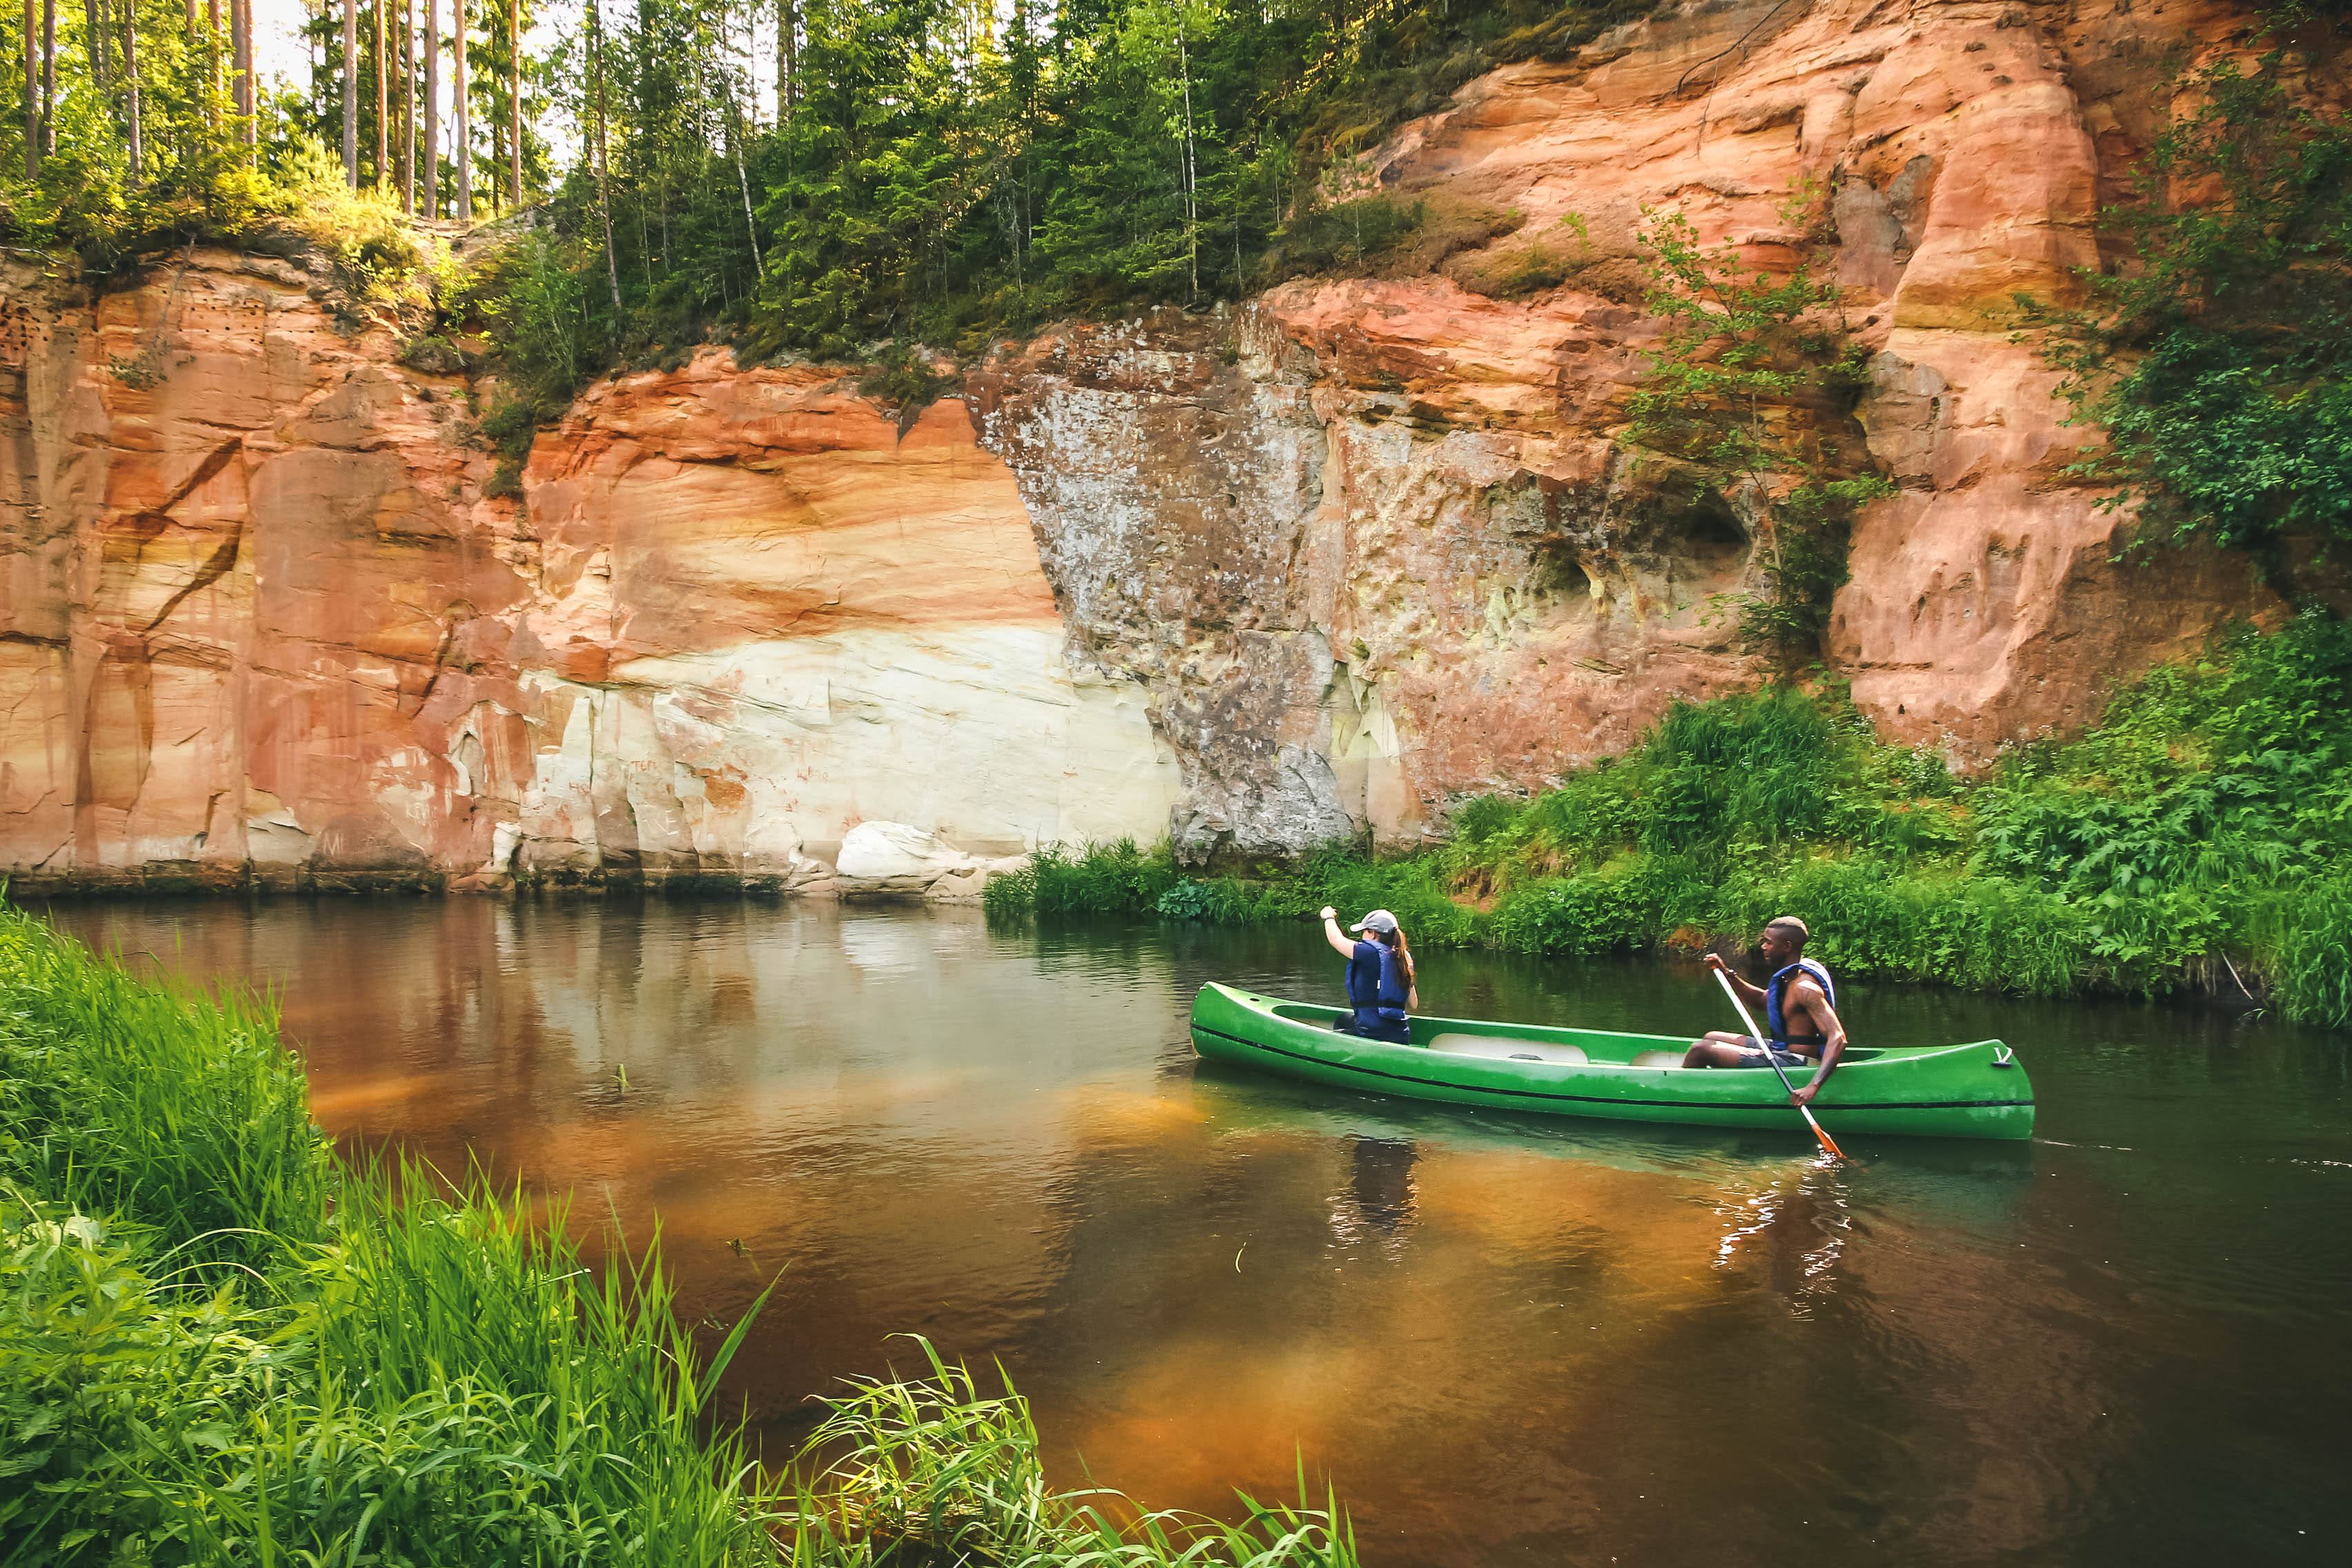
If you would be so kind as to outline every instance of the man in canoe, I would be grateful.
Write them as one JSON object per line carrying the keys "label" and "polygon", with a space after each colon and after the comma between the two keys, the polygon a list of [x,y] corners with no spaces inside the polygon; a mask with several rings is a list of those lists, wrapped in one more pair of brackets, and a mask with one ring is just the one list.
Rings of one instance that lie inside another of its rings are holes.
{"label": "man in canoe", "polygon": [[1834,983],[1826,967],[1801,956],[1810,932],[1802,920],[1785,915],[1768,924],[1759,947],[1773,974],[1764,988],[1748,983],[1715,953],[1706,955],[1705,964],[1725,974],[1748,1003],[1763,1003],[1770,1040],[1762,1042],[1750,1036],[1713,1030],[1688,1048],[1683,1065],[1686,1068],[1766,1068],[1776,1062],[1784,1069],[1818,1064],[1820,1070],[1810,1082],[1794,1090],[1793,1103],[1807,1106],[1829,1080],[1848,1041],[1834,1009]]}
{"label": "man in canoe", "polygon": [[1411,1044],[1407,1011],[1418,1006],[1412,959],[1399,924],[1391,912],[1375,909],[1352,928],[1365,935],[1363,940],[1351,940],[1341,932],[1333,906],[1326,906],[1320,911],[1328,943],[1349,961],[1346,980],[1349,1007],[1334,1026],[1340,1032],[1396,1044]]}

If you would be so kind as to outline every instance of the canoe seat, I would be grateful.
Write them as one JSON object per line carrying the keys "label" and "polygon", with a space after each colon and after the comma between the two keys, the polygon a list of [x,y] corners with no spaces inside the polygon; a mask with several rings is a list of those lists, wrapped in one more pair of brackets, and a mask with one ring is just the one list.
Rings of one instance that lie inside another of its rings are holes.
{"label": "canoe seat", "polygon": [[1643,1068],[1680,1068],[1685,1059],[1685,1051],[1659,1049],[1642,1051],[1633,1056],[1630,1061],[1631,1066]]}
{"label": "canoe seat", "polygon": [[1507,1037],[1498,1037],[1451,1031],[1433,1036],[1427,1046],[1433,1051],[1494,1058],[1532,1060],[1556,1064],[1582,1064],[1590,1060],[1584,1049],[1571,1045]]}

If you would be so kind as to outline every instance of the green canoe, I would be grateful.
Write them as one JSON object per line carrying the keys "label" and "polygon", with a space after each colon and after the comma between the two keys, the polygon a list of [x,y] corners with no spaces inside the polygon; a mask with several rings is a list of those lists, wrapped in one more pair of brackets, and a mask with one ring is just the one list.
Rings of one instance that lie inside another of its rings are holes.
{"label": "green canoe", "polygon": [[[1212,983],[1197,993],[1191,1015],[1192,1039],[1202,1057],[1360,1091],[1514,1111],[1722,1127],[1806,1130],[1769,1070],[1684,1070],[1679,1064],[1690,1039],[1432,1018],[1411,1019],[1411,1046],[1370,1041],[1334,1031],[1338,1009],[1280,1000]],[[1849,1048],[1832,1081],[1812,1106],[1838,1137],[1875,1134],[2012,1139],[2030,1137],[2035,1117],[2032,1087],[2022,1066],[2000,1041],[1938,1047]],[[1814,1069],[1790,1069],[1791,1082],[1805,1082]]]}

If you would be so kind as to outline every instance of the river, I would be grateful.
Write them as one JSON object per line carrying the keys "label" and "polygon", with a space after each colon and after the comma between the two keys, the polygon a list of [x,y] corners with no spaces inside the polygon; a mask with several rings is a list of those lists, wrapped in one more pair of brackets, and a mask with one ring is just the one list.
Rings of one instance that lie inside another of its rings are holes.
{"label": "river", "polygon": [[[1055,1479],[1230,1513],[1232,1488],[1287,1495],[1298,1465],[1339,1489],[1373,1564],[2347,1563],[2352,1553],[2352,1065],[2344,1039],[2170,1005],[2032,1002],[1851,982],[1842,1009],[1861,1041],[1900,1045],[1999,1036],[2019,1049],[2040,1097],[2038,1138],[2019,1145],[1852,1140],[1849,1165],[1822,1166],[1804,1133],[1732,1134],[1528,1119],[1345,1095],[1203,1065],[1187,1043],[1186,1005],[1203,979],[1328,999],[1340,967],[1312,929],[991,931],[974,912],[622,897],[558,901],[359,899],[59,904],[60,925],[138,960],[272,987],[310,1067],[318,1117],[349,1146],[404,1145],[456,1169],[471,1155],[646,1238],[656,1216],[690,1311],[728,1321],[780,1270],[781,1281],[731,1379],[773,1439],[802,1429],[810,1396],[844,1375],[917,1368],[908,1332],[980,1366],[999,1360],[1034,1406]],[[1724,1001],[1695,965],[1423,953],[1420,990],[1430,1011],[1672,1032],[1725,1026]]]}

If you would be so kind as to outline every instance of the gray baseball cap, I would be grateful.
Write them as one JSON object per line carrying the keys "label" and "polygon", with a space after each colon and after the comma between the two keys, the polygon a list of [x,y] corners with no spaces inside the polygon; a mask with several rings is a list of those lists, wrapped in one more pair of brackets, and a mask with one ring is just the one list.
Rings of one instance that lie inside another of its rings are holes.
{"label": "gray baseball cap", "polygon": [[1398,921],[1391,913],[1383,909],[1375,909],[1354,925],[1350,929],[1381,933],[1390,933],[1398,930]]}

